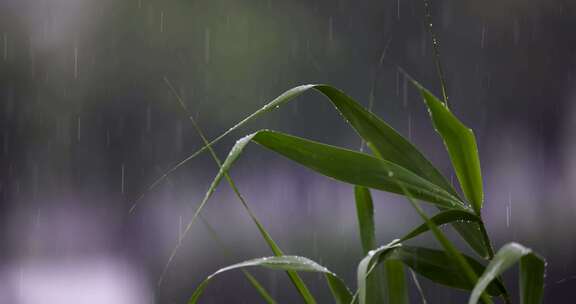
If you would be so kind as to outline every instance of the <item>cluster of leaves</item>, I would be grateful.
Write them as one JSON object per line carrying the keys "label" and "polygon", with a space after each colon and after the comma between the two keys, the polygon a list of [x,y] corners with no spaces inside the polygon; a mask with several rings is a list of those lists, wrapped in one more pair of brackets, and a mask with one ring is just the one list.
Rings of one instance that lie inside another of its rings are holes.
{"label": "cluster of leaves", "polygon": [[[506,244],[495,253],[482,219],[483,193],[482,177],[477,147],[474,133],[457,119],[443,102],[413,79],[405,75],[419,91],[429,112],[433,126],[445,144],[463,195],[459,193],[419,150],[389,125],[344,93],[328,85],[302,85],[287,91],[212,141],[207,141],[192,115],[188,116],[204,142],[205,146],[179,164],[175,168],[195,157],[204,151],[209,151],[220,169],[186,228],[185,233],[189,230],[223,178],[227,180],[274,255],[247,261],[223,268],[211,275],[196,288],[188,303],[196,303],[210,281],[217,275],[233,269],[242,269],[247,278],[267,303],[277,303],[262,285],[244,268],[257,266],[286,271],[305,303],[317,303],[298,273],[302,271],[323,273],[336,303],[408,303],[408,295],[405,274],[407,268],[419,275],[441,285],[470,291],[469,304],[479,302],[492,303],[493,297],[501,297],[507,303],[511,303],[510,296],[501,279],[501,274],[515,264],[520,263],[520,303],[540,303],[543,295],[545,262],[528,248],[516,243]],[[305,257],[285,255],[252,211],[228,172],[245,148],[252,141],[325,176],[353,185],[362,247],[366,256],[358,263],[356,290],[352,293],[343,280],[323,266]],[[270,130],[262,130],[239,139],[222,163],[211,147],[233,131],[260,116],[277,108],[311,89],[324,94],[344,119],[357,133],[371,150],[372,154],[345,149]],[[405,196],[423,220],[422,224],[400,238],[380,247],[376,244],[371,188]],[[481,261],[461,253],[438,227],[449,223],[476,253]],[[439,250],[405,245],[408,240],[428,231],[438,240],[443,250]],[[420,208],[420,201],[436,205],[439,212],[430,217]],[[165,79],[182,106],[187,109],[169,82]],[[173,258],[178,248],[175,248],[169,262]]]}

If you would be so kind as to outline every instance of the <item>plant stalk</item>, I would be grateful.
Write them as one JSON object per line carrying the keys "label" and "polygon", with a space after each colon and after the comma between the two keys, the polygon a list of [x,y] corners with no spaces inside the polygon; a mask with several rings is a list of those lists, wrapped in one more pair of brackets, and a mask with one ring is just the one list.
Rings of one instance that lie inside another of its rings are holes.
{"label": "plant stalk", "polygon": [[[482,220],[479,222],[479,226],[483,237],[483,240],[488,250],[489,260],[493,259],[495,254],[494,251],[492,244],[486,229],[483,221]],[[497,276],[497,280],[501,282],[501,283],[504,288],[504,292],[502,295],[502,299],[504,300],[505,304],[512,304],[510,296],[507,289],[501,276]],[[481,214],[477,214],[480,218],[481,220]]]}

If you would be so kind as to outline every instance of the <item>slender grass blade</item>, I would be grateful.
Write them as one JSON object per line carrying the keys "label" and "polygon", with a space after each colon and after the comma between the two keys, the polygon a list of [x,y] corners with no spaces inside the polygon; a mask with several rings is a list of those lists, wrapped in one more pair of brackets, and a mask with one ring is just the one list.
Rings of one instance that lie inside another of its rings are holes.
{"label": "slender grass blade", "polygon": [[489,283],[496,279],[500,275],[516,263],[521,263],[520,272],[521,293],[522,303],[540,303],[542,298],[543,291],[544,265],[544,261],[532,252],[532,250],[517,243],[508,243],[502,247],[488,265],[472,291],[468,304],[476,304]]}
{"label": "slender grass blade", "polygon": [[265,257],[246,261],[222,268],[206,278],[196,289],[188,302],[190,304],[196,303],[212,279],[216,276],[227,271],[249,267],[263,267],[275,270],[306,272],[317,272],[322,273],[329,277],[328,281],[334,296],[337,303],[350,303],[353,297],[341,279],[340,279],[333,273],[323,266],[305,257],[284,255],[284,256]]}

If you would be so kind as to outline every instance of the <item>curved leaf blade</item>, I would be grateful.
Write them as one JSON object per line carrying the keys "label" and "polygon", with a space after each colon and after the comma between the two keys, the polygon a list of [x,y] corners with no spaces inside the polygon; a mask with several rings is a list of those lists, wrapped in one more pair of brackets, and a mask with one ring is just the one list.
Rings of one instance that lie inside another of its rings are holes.
{"label": "curved leaf blade", "polygon": [[384,262],[384,266],[386,271],[386,279],[388,295],[388,299],[387,303],[394,304],[409,304],[408,291],[406,281],[405,271],[404,266],[402,262],[395,260],[389,259]]}
{"label": "curved leaf blade", "polygon": [[253,287],[255,288],[258,293],[266,303],[271,304],[277,304],[277,303],[268,292],[253,275],[246,271],[243,271],[243,272],[245,276]]}
{"label": "curved leaf blade", "polygon": [[365,255],[371,250],[376,247],[373,202],[369,188],[359,186],[355,186],[354,191],[356,208],[360,235],[363,251]]}
{"label": "curved leaf blade", "polygon": [[[383,293],[387,298],[386,303],[395,304],[403,304],[408,303],[408,292],[404,270],[402,263],[397,261],[389,260],[384,263],[382,270],[376,272],[366,279],[369,286],[366,298],[368,303],[383,303]],[[361,186],[355,186],[354,190],[360,234],[365,256],[371,250],[376,248],[376,244],[374,226],[374,216],[372,196],[369,189]]]}
{"label": "curved leaf blade", "polygon": [[[415,199],[408,189],[403,184],[399,184],[404,192],[407,198],[413,207],[424,221],[435,237],[444,249],[451,259],[459,268],[463,273],[468,283],[474,284],[478,281],[478,276],[473,269],[464,256],[445,235],[429,218],[422,209],[419,202]],[[486,304],[492,303],[491,299],[482,291],[479,295]]]}
{"label": "curved leaf blade", "polygon": [[[354,186],[354,192],[356,209],[360,238],[364,255],[368,254],[369,251],[376,248],[374,213],[373,202],[371,193],[368,188],[360,186]],[[382,268],[383,271],[376,272],[374,275],[367,279],[370,286],[370,291],[367,296],[368,302],[373,303],[383,303],[383,295],[388,293],[382,288],[380,288],[385,280],[386,271]]]}
{"label": "curved leaf blade", "polygon": [[227,271],[249,267],[263,267],[275,270],[306,272],[318,272],[326,275],[329,286],[337,303],[342,304],[351,302],[352,296],[343,282],[333,273],[323,266],[305,257],[284,255],[286,256],[279,256],[259,258],[246,261],[222,268],[207,277],[195,290],[188,302],[190,304],[196,303],[212,279],[216,276]]}
{"label": "curved leaf blade", "polygon": [[[476,304],[481,294],[492,281],[516,263],[521,263],[520,273],[520,277],[522,296],[522,303],[540,303],[542,298],[543,291],[544,265],[544,261],[532,252],[532,250],[517,243],[508,243],[499,250],[489,264],[475,286],[469,299],[468,304]],[[520,261],[524,260],[524,264]]]}
{"label": "curved leaf blade", "polygon": [[[453,262],[453,258],[444,251],[420,247],[402,246],[389,255],[387,258],[400,260],[418,274],[436,283],[456,289],[467,290],[472,290],[474,285],[469,282],[459,266]],[[485,269],[483,265],[471,257],[463,255],[467,262],[479,277]],[[495,297],[503,293],[503,287],[497,280],[488,286],[487,293]]]}
{"label": "curved leaf blade", "polygon": [[[439,213],[429,219],[437,226],[441,226],[445,224],[457,222],[480,222],[480,218],[474,214],[470,212],[463,210],[453,209],[449,209],[451,210],[446,210]],[[399,240],[402,242],[414,238],[425,232],[429,231],[429,227],[425,222],[408,233]]]}
{"label": "curved leaf blade", "polygon": [[331,101],[338,111],[353,128],[358,134],[377,155],[383,159],[397,164],[413,172],[419,176],[442,188],[454,196],[458,197],[457,193],[446,179],[417,148],[413,145],[394,129],[381,119],[366,109],[356,101],[341,91],[333,87],[326,85],[315,85],[314,88],[322,93]]}
{"label": "curved leaf blade", "polygon": [[538,304],[542,302],[544,291],[544,285],[545,263],[541,258],[534,254],[529,254],[520,259],[520,303],[525,304]]}
{"label": "curved leaf blade", "polygon": [[323,175],[348,183],[403,195],[404,193],[397,183],[402,182],[417,197],[425,201],[447,208],[453,208],[466,209],[467,207],[455,197],[439,187],[416,175],[410,171],[396,164],[363,153],[327,145],[274,131],[263,130],[250,135],[253,141]]}
{"label": "curved leaf blade", "polygon": [[[288,90],[258,110],[248,116],[198,150],[176,164],[155,180],[137,200],[130,209],[132,213],[143,196],[161,183],[172,173],[207,149],[210,145],[214,145],[232,132],[263,115],[276,109],[311,89],[316,89],[327,97],[346,120],[367,143],[376,154],[389,161],[400,165],[443,189],[460,200],[457,193],[436,168],[408,141],[378,117],[367,110],[354,100],[335,88],[325,85],[302,85]],[[470,246],[483,257],[487,256],[488,252],[484,243],[477,241],[482,238],[477,226],[464,224],[453,224],[456,229]]]}
{"label": "curved leaf blade", "polygon": [[413,82],[419,90],[428,108],[434,126],[436,130],[441,136],[448,151],[449,155],[462,189],[466,197],[472,205],[476,213],[480,214],[484,199],[483,186],[480,163],[475,136],[472,130],[464,125],[461,121],[452,114],[445,104],[436,97],[429,91],[416,82]]}
{"label": "curved leaf blade", "polygon": [[371,292],[370,288],[374,287],[369,284],[369,277],[372,273],[374,269],[380,262],[385,260],[385,256],[396,248],[402,246],[395,240],[388,244],[380,247],[376,249],[369,251],[367,255],[362,259],[357,268],[357,292],[359,304],[367,304],[367,295]]}

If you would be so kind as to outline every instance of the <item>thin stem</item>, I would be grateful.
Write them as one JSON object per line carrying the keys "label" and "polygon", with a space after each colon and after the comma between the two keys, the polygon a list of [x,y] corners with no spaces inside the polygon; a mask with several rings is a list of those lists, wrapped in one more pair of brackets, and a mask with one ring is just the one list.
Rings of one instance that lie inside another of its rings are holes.
{"label": "thin stem", "polygon": [[[494,257],[494,250],[491,241],[489,237],[483,221],[480,221],[479,225],[483,238],[483,240],[485,244],[488,249],[489,260],[492,260]],[[502,295],[502,297],[506,304],[512,304],[509,293],[505,285],[501,276],[497,276],[499,277],[497,279],[501,282],[503,287],[504,287],[504,292]],[[481,217],[480,214],[479,217]]]}
{"label": "thin stem", "polygon": [[[251,219],[255,224],[272,251],[277,256],[281,256],[285,254],[282,251],[276,244],[254,214],[232,179],[226,171],[224,171],[224,176]],[[213,142],[209,142],[208,140],[194,118],[191,112],[175,89],[166,77],[163,78],[165,82],[178,102],[182,109],[187,115],[195,130],[202,140],[206,149],[207,149],[220,170],[223,171],[222,163],[212,147]],[[296,272],[291,270],[286,270],[287,273],[290,279],[307,304],[316,304],[316,301],[305,284]]]}
{"label": "thin stem", "polygon": [[[483,221],[481,220],[479,223],[480,230],[482,234],[483,238],[483,242],[484,242],[488,250],[489,260],[492,260],[494,257],[494,250],[489,237]],[[479,217],[481,218],[480,214]]]}
{"label": "thin stem", "polygon": [[[402,190],[408,200],[423,220],[444,249],[459,265],[464,274],[472,285],[475,285],[478,280],[478,276],[465,258],[447,238],[436,225],[433,223],[420,206],[419,202],[415,199],[402,183],[397,182],[398,185]],[[484,303],[488,304],[492,303],[490,297],[486,294],[482,292],[481,297]]]}
{"label": "thin stem", "polygon": [[430,0],[423,0],[424,4],[426,21],[426,27],[428,28],[430,36],[431,36],[434,55],[434,59],[437,72],[440,80],[442,95],[445,103],[448,108],[448,92],[446,79],[444,73],[441,62],[440,55],[440,50],[439,41],[433,28],[432,16],[431,9]]}

